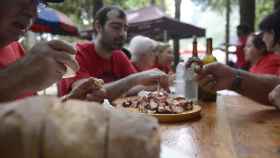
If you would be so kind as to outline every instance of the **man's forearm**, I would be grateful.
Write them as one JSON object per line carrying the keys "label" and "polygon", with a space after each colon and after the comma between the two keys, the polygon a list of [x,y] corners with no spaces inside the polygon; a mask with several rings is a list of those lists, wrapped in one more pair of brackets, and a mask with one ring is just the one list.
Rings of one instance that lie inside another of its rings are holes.
{"label": "man's forearm", "polygon": [[157,89],[157,85],[146,86],[142,85],[138,85],[134,87],[129,90],[126,94],[128,96],[132,96],[136,95],[141,91],[143,90],[148,91],[155,91]]}
{"label": "man's forearm", "polygon": [[113,100],[119,97],[125,93],[130,89],[136,85],[137,85],[137,82],[135,78],[135,74],[134,76],[133,74],[129,76],[113,82],[105,84],[105,88],[107,92],[108,99]]}
{"label": "man's forearm", "polygon": [[268,95],[279,83],[280,85],[280,80],[278,77],[270,75],[257,75],[250,73],[244,72],[240,72],[242,73],[240,75],[242,79],[239,93],[245,96],[263,104],[269,105]]}
{"label": "man's forearm", "polygon": [[23,84],[24,79],[24,75],[21,74],[25,74],[24,71],[24,63],[23,65],[21,60],[13,64],[2,70],[0,70],[0,102],[9,101],[15,99],[18,95],[22,94],[25,89],[26,85]]}

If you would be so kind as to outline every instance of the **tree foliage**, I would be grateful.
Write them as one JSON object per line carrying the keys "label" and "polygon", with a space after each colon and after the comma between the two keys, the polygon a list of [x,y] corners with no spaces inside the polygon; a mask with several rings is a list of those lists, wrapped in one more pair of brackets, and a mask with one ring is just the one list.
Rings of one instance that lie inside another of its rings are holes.
{"label": "tree foliage", "polygon": [[263,18],[271,12],[272,12],[273,8],[273,4],[274,4],[272,0],[257,0],[256,11],[256,24],[258,25]]}
{"label": "tree foliage", "polygon": [[[223,12],[225,11],[226,7],[226,0],[191,0],[195,3],[202,6],[204,8],[208,8],[208,7],[212,9],[222,13]],[[236,6],[237,4],[238,6],[238,0],[231,0],[231,4]]]}
{"label": "tree foliage", "polygon": [[[274,3],[278,5],[280,0],[256,0],[256,10],[255,14],[256,16],[256,20],[255,25],[257,26],[263,17],[268,14],[272,11],[274,7]],[[205,8],[206,7],[208,7],[219,12],[223,12],[224,11],[226,7],[225,8],[226,1],[224,0],[191,0],[194,2],[199,5],[200,5]],[[238,0],[231,0],[232,5],[234,6],[238,6],[239,4]]]}
{"label": "tree foliage", "polygon": [[[49,7],[52,7],[64,13],[72,19],[76,23],[81,25],[82,26],[87,24],[83,22],[86,21],[89,25],[93,20],[93,14],[94,4],[95,0],[68,0],[61,4],[50,4],[51,6]],[[150,5],[150,3],[153,1],[149,0],[103,0],[104,5],[116,5],[121,7],[126,10],[135,9]],[[155,0],[157,6],[161,4],[162,0]]]}

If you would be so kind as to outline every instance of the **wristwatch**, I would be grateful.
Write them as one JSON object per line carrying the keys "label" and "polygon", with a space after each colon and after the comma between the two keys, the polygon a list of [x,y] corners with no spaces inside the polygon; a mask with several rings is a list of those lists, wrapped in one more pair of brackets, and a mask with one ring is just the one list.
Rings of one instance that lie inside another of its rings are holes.
{"label": "wristwatch", "polygon": [[236,70],[234,71],[235,77],[231,85],[231,88],[230,89],[237,92],[240,92],[241,88],[241,84],[243,79],[241,76],[240,70]]}

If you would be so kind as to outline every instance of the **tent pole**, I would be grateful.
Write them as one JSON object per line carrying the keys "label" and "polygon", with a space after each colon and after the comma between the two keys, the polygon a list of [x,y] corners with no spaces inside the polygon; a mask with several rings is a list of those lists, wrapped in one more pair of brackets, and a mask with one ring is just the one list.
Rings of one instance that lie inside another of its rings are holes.
{"label": "tent pole", "polygon": [[164,30],[163,34],[163,38],[164,42],[168,42],[168,34],[167,30]]}
{"label": "tent pole", "polygon": [[180,51],[179,53],[180,49],[179,39],[175,39],[177,38],[173,39],[174,54],[174,68],[173,66],[174,70],[175,70],[178,63],[179,63],[180,57]]}
{"label": "tent pole", "polygon": [[231,1],[229,0],[227,0],[226,13],[226,29],[225,42],[226,40],[225,45],[225,49],[226,55],[225,62],[227,65],[229,58],[228,60],[229,56],[229,44],[230,40],[229,42],[230,38],[229,40],[230,34],[230,15],[231,7],[230,9]]}

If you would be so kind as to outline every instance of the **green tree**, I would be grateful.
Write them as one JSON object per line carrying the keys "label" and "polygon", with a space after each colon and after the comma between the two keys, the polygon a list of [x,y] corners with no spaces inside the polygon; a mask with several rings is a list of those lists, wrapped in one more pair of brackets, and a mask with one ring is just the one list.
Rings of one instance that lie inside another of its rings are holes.
{"label": "green tree", "polygon": [[[241,18],[240,23],[245,23],[246,21],[250,21],[249,23],[256,28],[263,17],[271,12],[280,6],[280,0],[255,0],[255,12],[253,10],[254,6],[253,8],[254,2],[251,1],[253,0],[249,0],[250,2],[247,0],[231,0],[232,6],[236,6],[241,5],[244,5],[239,7],[244,8],[240,10],[241,14],[240,13]],[[221,0],[191,0],[193,1],[198,4],[199,4],[203,7],[209,7],[219,12],[223,13],[226,7],[225,6],[225,2],[227,1]],[[255,23],[254,26],[252,21],[251,21],[253,19],[253,12],[255,15]],[[245,5],[242,3],[251,3],[248,5],[243,6]],[[242,1],[241,4],[239,4],[239,1]],[[248,18],[250,18],[251,20],[246,20]],[[247,13],[247,9],[249,13]],[[244,10],[246,11],[241,11]],[[249,14],[251,15],[246,15]]]}
{"label": "green tree", "polygon": [[[68,0],[61,4],[50,4],[50,7],[54,8],[64,13],[68,16],[77,24],[84,25],[85,23],[85,21],[92,22],[93,5],[93,0]],[[83,19],[85,20],[80,20]]]}
{"label": "green tree", "polygon": [[53,7],[61,11],[71,18],[76,23],[81,25],[82,26],[91,24],[96,11],[103,5],[116,5],[121,7],[126,10],[135,9],[141,8],[149,5],[153,3],[158,6],[164,6],[164,0],[68,0],[61,4],[50,4],[50,7]]}
{"label": "green tree", "polygon": [[[231,5],[234,6],[239,6],[240,20],[240,24],[246,24],[254,28],[255,24],[255,8],[256,4],[255,0],[231,0]],[[204,7],[209,7],[222,13],[226,10],[226,2],[228,1],[222,0],[191,0],[203,6]]]}
{"label": "green tree", "polygon": [[256,11],[256,25],[258,28],[258,25],[263,18],[271,12],[273,11],[274,5],[273,1],[271,0],[257,0]]}
{"label": "green tree", "polygon": [[280,6],[280,0],[274,0],[274,8],[275,10],[279,8]]}
{"label": "green tree", "polygon": [[92,17],[96,17],[95,16],[98,10],[102,8],[104,4],[103,5],[103,0],[93,0],[93,9],[92,14],[93,12]]}
{"label": "green tree", "polygon": [[[223,13],[226,9],[226,4],[227,4],[225,0],[191,0],[195,3],[202,6],[203,8],[207,8],[208,7],[221,13]],[[238,4],[238,0],[231,0],[231,4],[237,6]]]}

